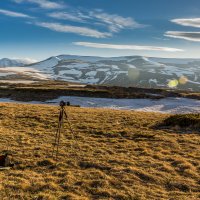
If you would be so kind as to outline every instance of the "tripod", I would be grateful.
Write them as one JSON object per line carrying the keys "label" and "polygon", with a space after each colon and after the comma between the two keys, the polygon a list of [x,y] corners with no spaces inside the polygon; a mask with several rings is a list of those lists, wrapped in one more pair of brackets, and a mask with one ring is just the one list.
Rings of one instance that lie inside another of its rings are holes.
{"label": "tripod", "polygon": [[[55,141],[53,146],[52,157],[54,157],[55,155],[56,160],[57,160],[59,149],[60,142],[61,132],[64,127],[64,117],[66,118],[69,128],[73,138],[72,138],[74,141],[74,132],[73,130],[70,122],[66,111],[65,109],[66,103],[63,101],[61,101],[60,104],[60,110],[58,122],[58,126],[55,138]],[[67,102],[67,106],[71,105],[69,104],[71,103]]]}

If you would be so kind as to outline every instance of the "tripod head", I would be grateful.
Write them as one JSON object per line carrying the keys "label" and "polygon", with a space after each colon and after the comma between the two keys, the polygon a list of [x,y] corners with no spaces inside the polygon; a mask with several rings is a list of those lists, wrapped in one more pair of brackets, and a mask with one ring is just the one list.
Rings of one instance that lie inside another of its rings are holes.
{"label": "tripod head", "polygon": [[59,106],[60,104],[61,109],[62,108],[66,106],[66,102],[64,101],[60,101]]}
{"label": "tripod head", "polygon": [[70,106],[70,102],[66,102],[62,100],[62,102],[61,100],[59,104],[62,109],[66,106]]}

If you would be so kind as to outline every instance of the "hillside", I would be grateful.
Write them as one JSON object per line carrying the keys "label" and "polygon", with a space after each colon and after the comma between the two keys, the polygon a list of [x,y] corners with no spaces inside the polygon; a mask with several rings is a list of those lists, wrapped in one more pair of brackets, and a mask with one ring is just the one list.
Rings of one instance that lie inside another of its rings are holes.
{"label": "hillside", "polygon": [[181,59],[159,58],[140,56],[108,57],[81,56],[71,55],[58,55],[39,62],[30,64],[23,67],[2,67],[0,62],[0,80],[16,80],[20,79],[27,80],[57,80],[68,81],[76,83],[119,86],[128,87],[130,86],[135,87],[139,87],[166,88],[171,87],[188,90],[199,91],[200,87],[200,59]]}
{"label": "hillside", "polygon": [[27,59],[15,59],[3,58],[1,59],[0,60],[0,67],[19,67],[17,66],[21,67],[32,63],[36,61],[35,60]]}
{"label": "hillside", "polygon": [[59,158],[58,163],[51,159],[52,144],[54,140],[55,133],[57,125],[58,108],[54,106],[40,105],[32,105],[12,104],[0,103],[0,141],[1,151],[8,149],[13,153],[13,160],[16,164],[14,169],[6,171],[0,171],[0,195],[2,199],[44,199],[48,200],[63,199],[71,199],[76,200],[93,199],[138,200],[151,199],[196,200],[200,198],[200,161],[199,157],[200,153],[200,137],[199,132],[195,129],[181,131],[176,127],[156,127],[171,115],[125,111],[118,111],[102,109],[93,109],[68,107],[67,109],[75,132],[75,141],[67,129],[62,135]]}

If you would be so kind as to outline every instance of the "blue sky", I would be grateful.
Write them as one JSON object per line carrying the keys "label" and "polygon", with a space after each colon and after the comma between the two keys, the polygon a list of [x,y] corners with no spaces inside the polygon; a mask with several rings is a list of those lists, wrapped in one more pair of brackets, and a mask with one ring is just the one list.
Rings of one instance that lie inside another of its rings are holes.
{"label": "blue sky", "polygon": [[200,0],[59,0],[7,0],[5,1],[0,1],[0,57],[19,58],[28,58],[41,60],[54,55],[65,54],[89,55],[108,56],[135,55],[155,56],[160,57],[200,58]]}

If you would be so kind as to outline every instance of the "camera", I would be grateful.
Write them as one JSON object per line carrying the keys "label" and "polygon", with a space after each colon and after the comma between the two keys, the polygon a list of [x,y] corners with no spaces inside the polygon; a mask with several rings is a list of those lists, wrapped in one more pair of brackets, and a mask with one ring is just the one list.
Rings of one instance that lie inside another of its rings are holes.
{"label": "camera", "polygon": [[60,104],[59,104],[61,107],[70,106],[70,102],[60,101]]}
{"label": "camera", "polygon": [[60,101],[59,105],[62,107],[66,106],[66,102],[64,101]]}

